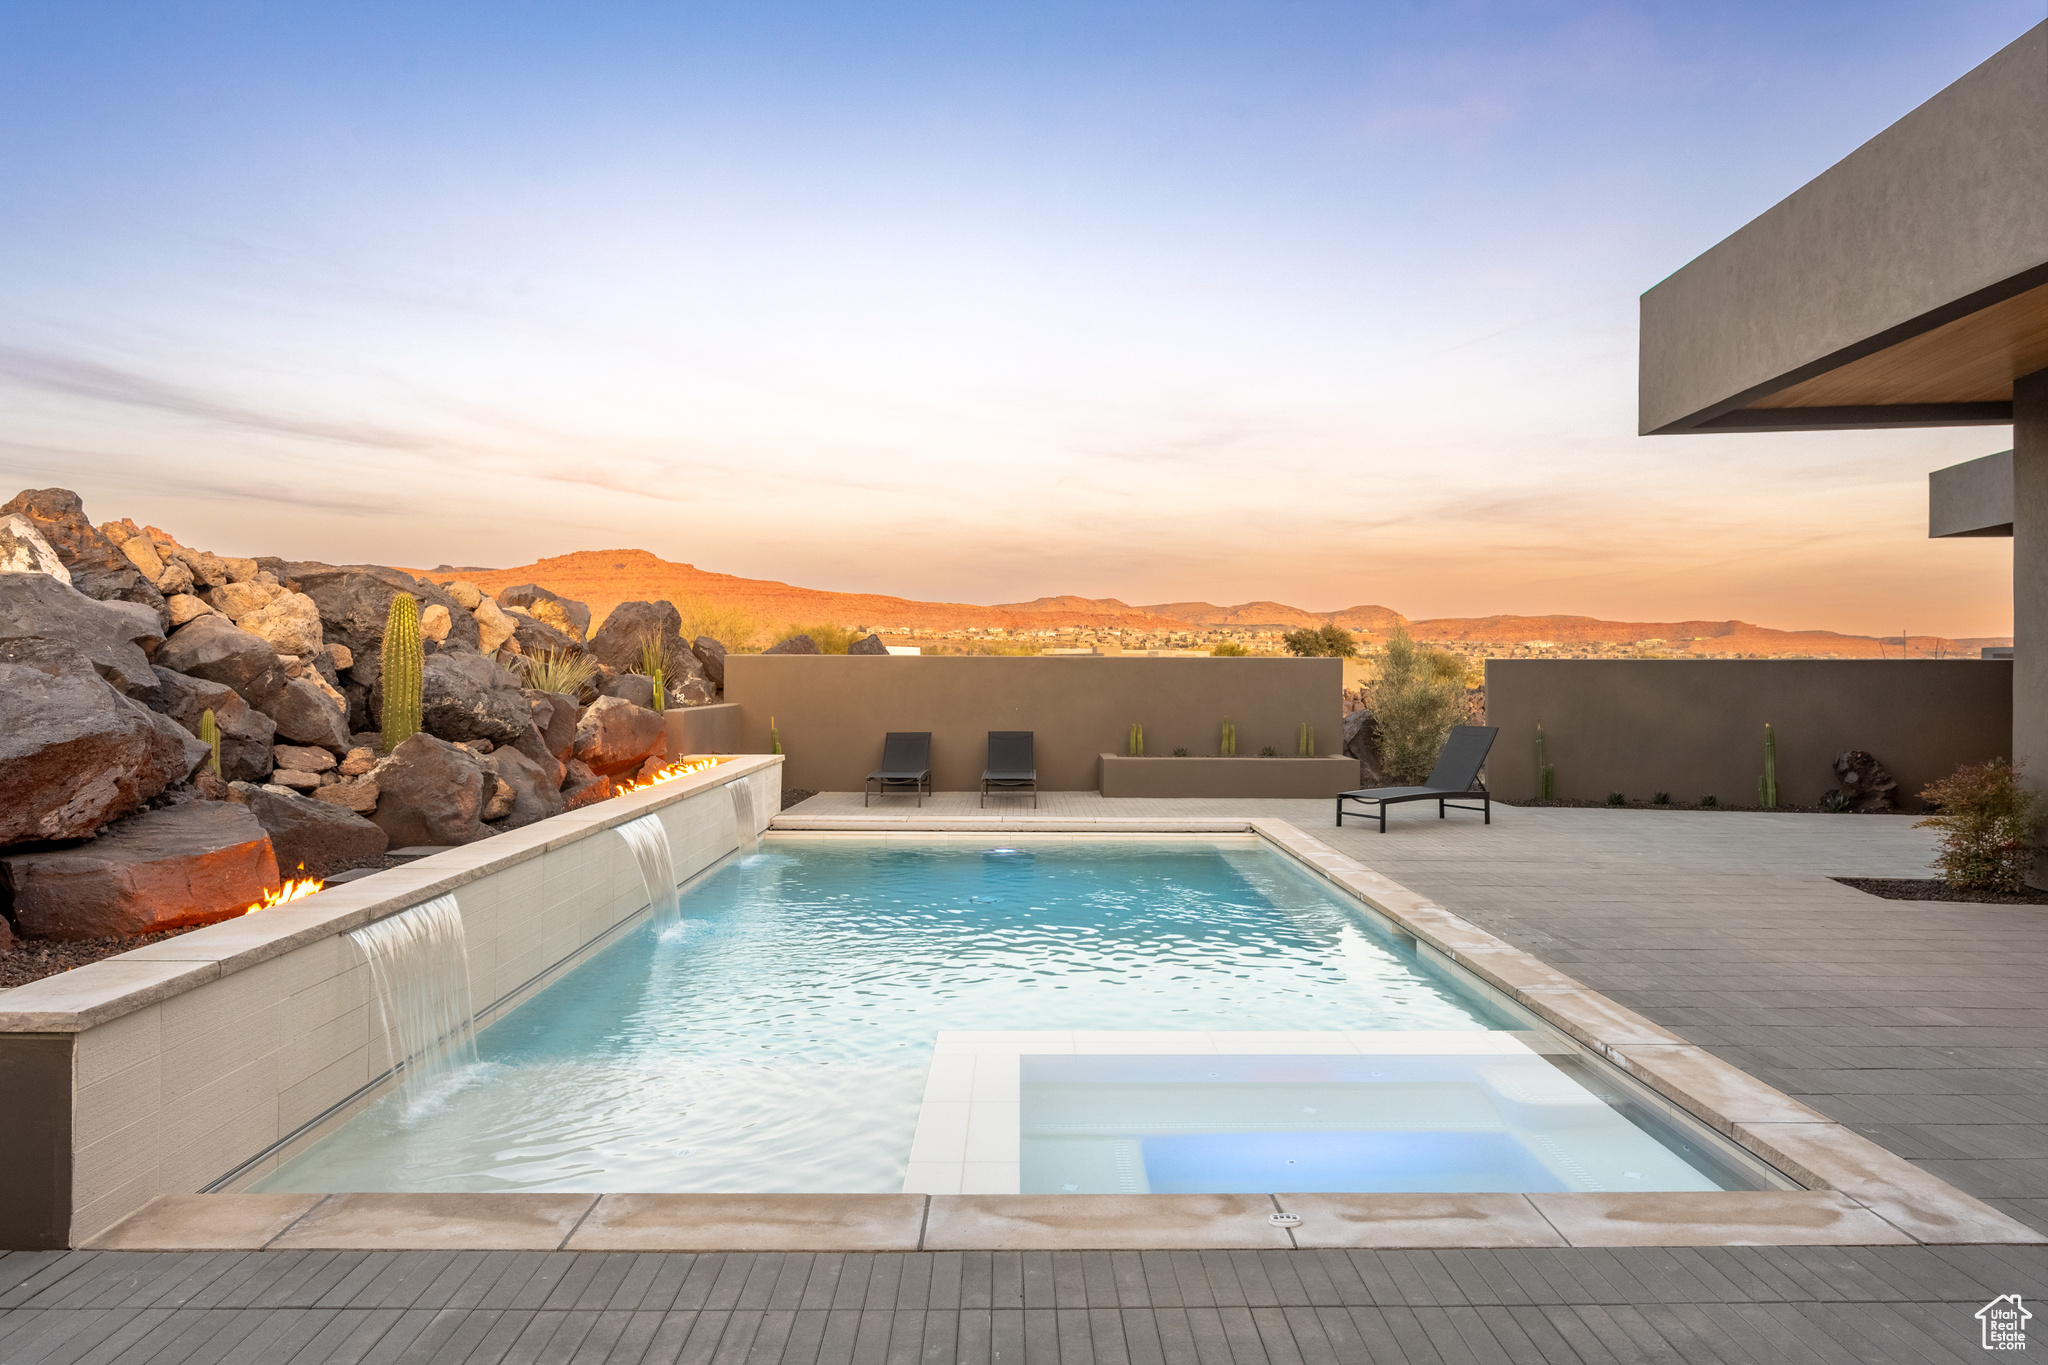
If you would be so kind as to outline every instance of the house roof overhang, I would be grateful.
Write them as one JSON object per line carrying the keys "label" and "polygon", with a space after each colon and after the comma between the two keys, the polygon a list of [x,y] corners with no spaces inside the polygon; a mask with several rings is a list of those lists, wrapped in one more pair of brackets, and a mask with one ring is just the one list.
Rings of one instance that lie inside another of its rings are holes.
{"label": "house roof overhang", "polygon": [[1788,198],[1642,296],[1638,427],[1643,434],[2001,424],[2011,421],[2013,380],[2048,367],[2048,22],[2041,23]]}

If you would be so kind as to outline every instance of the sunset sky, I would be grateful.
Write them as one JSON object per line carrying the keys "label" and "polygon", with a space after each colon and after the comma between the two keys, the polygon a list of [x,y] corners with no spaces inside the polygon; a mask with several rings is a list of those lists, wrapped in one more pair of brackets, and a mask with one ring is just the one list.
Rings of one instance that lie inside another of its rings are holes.
{"label": "sunset sky", "polygon": [[1821,0],[1817,3],[1298,3],[1287,0],[929,3],[131,5],[22,1],[0,15],[0,490],[72,486],[97,520],[133,515],[216,551],[351,561],[511,565],[577,549],[634,546],[705,568],[826,588],[992,603],[1051,594],[1393,607],[1413,617],[1520,612],[1983,636],[2010,630],[2009,541],[1925,539],[1926,471],[2010,446],[2008,429],[1637,438],[1634,413],[1636,297],[2041,19],[2040,0]]}

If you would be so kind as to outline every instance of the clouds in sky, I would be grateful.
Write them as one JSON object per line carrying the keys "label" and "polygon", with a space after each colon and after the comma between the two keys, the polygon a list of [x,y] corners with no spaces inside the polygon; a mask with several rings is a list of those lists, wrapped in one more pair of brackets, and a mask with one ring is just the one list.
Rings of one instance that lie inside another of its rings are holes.
{"label": "clouds in sky", "polygon": [[[709,568],[829,587],[992,602],[1047,593],[1391,605],[1412,615],[1512,611],[1748,619],[1871,631],[2002,632],[2010,612],[2005,546],[1924,540],[1924,472],[2001,446],[2000,430],[1640,439],[1634,436],[1634,297],[2038,20],[2032,0],[1855,5],[1423,4],[839,5],[19,6],[0,13],[0,470],[21,486],[72,485],[100,518],[134,514],[218,549],[422,563],[516,563],[573,549],[632,544]],[[887,531],[915,549],[875,555]]]}

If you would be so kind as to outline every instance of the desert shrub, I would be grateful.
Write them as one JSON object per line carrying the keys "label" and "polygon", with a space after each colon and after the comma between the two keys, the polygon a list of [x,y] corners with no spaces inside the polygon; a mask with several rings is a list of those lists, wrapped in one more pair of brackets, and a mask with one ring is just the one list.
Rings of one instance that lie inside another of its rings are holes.
{"label": "desert shrub", "polygon": [[1966,765],[1924,789],[1920,796],[1938,811],[1915,825],[1939,830],[1941,847],[1934,864],[1951,886],[1963,890],[2020,891],[2034,859],[2034,835],[2041,822],[2040,795],[2020,786],[2021,766],[1997,758],[1980,765]]}
{"label": "desert shrub", "polygon": [[1660,806],[1667,806],[1671,804],[1671,797],[1669,792],[1660,791],[1653,794],[1652,804]]}
{"label": "desert shrub", "polygon": [[1213,657],[1247,657],[1251,655],[1252,651],[1244,645],[1235,641],[1223,641],[1215,645],[1210,652]]}
{"label": "desert shrub", "polygon": [[800,635],[809,635],[823,654],[846,654],[852,644],[864,637],[864,633],[857,628],[827,623],[815,625],[803,625],[791,624],[783,628],[775,637],[773,643],[778,644]]}
{"label": "desert shrub", "polygon": [[759,648],[765,631],[758,619],[741,608],[713,602],[705,597],[684,597],[674,601],[681,618],[681,637],[688,642],[699,636],[708,636],[719,641],[733,652],[748,652]]}
{"label": "desert shrub", "polygon": [[1318,629],[1305,628],[1285,633],[1281,642],[1288,652],[1299,657],[1356,657],[1357,651],[1355,639],[1349,631],[1331,622]]}
{"label": "desert shrub", "polygon": [[597,675],[598,665],[595,659],[579,652],[542,650],[529,655],[518,656],[525,687],[577,697],[590,685]]}
{"label": "desert shrub", "polygon": [[1466,660],[1456,654],[1419,647],[1405,628],[1397,628],[1378,655],[1378,670],[1365,689],[1378,735],[1382,769],[1395,784],[1421,783],[1432,770],[1451,729],[1465,719],[1467,701],[1465,692]]}
{"label": "desert shrub", "polygon": [[1626,805],[1626,798],[1624,793],[1617,791],[1612,791],[1607,794],[1606,804],[1611,807],[1618,807]]}
{"label": "desert shrub", "polygon": [[1701,797],[1699,801],[1699,805],[1704,808],[1714,808],[1718,806],[1718,800],[1716,796],[1712,794],[1706,794]]}

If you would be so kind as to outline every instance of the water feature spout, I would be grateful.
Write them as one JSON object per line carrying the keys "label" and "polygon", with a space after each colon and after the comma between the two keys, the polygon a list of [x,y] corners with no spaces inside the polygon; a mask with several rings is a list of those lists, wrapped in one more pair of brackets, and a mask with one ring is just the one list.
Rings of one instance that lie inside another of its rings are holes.
{"label": "water feature spout", "polygon": [[664,826],[657,815],[649,814],[617,826],[617,831],[635,854],[647,891],[657,929],[670,925],[680,918],[679,898],[671,846]]}
{"label": "water feature spout", "polygon": [[370,971],[376,1007],[384,1029],[388,1060],[409,1106],[461,1068],[478,1061],[464,930],[455,896],[445,895],[351,931],[347,936],[364,955]]}
{"label": "water feature spout", "polygon": [[732,803],[740,850],[744,856],[759,852],[760,832],[753,788],[749,777],[741,777],[726,785]]}

